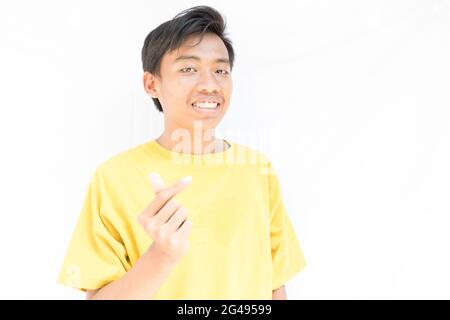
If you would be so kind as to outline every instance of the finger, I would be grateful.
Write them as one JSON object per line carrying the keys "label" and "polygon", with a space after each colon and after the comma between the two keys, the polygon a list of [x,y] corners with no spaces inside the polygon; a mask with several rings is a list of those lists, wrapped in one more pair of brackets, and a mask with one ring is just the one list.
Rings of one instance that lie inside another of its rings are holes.
{"label": "finger", "polygon": [[189,235],[192,229],[192,221],[188,219],[186,219],[182,225],[180,227],[174,234],[174,238],[175,238],[179,241],[181,241],[188,238]]}
{"label": "finger", "polygon": [[155,225],[160,226],[168,221],[175,213],[180,207],[179,203],[174,199],[173,198],[167,202],[159,211],[153,218],[154,222]]}
{"label": "finger", "polygon": [[139,218],[142,225],[146,230],[150,231],[158,229],[165,223],[167,222],[180,206],[174,199],[170,199],[155,215],[146,214]]}
{"label": "finger", "polygon": [[187,176],[180,180],[176,182],[171,186],[167,187],[162,179],[159,174],[155,172],[150,172],[149,177],[150,183],[154,194],[158,194],[159,192],[167,190],[167,189],[172,190],[172,187],[176,189],[181,186],[185,186],[190,184],[192,180],[192,176]]}
{"label": "finger", "polygon": [[187,186],[191,183],[192,179],[191,175],[184,178],[176,182],[169,187],[167,187],[159,191],[155,194],[155,198],[151,201],[149,205],[145,208],[141,218],[144,221],[155,215],[164,205]]}
{"label": "finger", "polygon": [[150,182],[152,189],[152,190],[155,194],[164,189],[166,186],[160,175],[156,172],[151,172],[149,175]]}
{"label": "finger", "polygon": [[179,229],[179,228],[187,218],[187,209],[183,207],[179,207],[172,216],[166,223],[166,229],[168,234],[172,234],[174,232]]}

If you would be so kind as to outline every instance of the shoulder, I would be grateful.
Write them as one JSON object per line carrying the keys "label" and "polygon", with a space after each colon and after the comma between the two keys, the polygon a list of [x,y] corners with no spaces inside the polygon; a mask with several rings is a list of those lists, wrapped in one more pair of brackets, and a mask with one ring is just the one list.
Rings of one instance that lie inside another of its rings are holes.
{"label": "shoulder", "polygon": [[119,179],[125,178],[127,176],[132,172],[129,170],[134,170],[142,160],[143,157],[145,157],[145,152],[144,148],[146,147],[147,143],[143,143],[118,152],[112,155],[108,158],[98,164],[95,170],[94,176],[98,179],[111,179],[115,177]]}
{"label": "shoulder", "polygon": [[266,153],[260,150],[256,147],[250,146],[246,144],[234,142],[230,142],[233,144],[234,151],[233,158],[238,162],[243,164],[254,165],[261,167],[266,167],[271,166],[271,162],[269,158]]}

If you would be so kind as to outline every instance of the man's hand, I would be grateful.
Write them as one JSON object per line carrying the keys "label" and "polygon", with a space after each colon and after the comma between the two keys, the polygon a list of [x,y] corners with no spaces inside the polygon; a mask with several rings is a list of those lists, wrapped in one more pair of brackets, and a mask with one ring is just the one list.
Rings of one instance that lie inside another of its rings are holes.
{"label": "man's hand", "polygon": [[179,205],[173,198],[175,196],[191,183],[191,176],[186,177],[176,182],[172,186],[166,187],[158,173],[151,173],[149,176],[151,184],[155,197],[138,217],[138,221],[154,241],[151,246],[153,250],[160,253],[162,258],[166,258],[170,262],[177,262],[187,251],[189,247],[188,237],[192,228],[192,222],[187,219],[187,209]]}
{"label": "man's hand", "polygon": [[180,205],[172,198],[190,184],[192,178],[186,177],[167,188],[158,174],[151,174],[150,178],[155,197],[139,216],[138,220],[154,241],[148,249],[128,272],[121,277],[96,290],[88,290],[87,299],[146,299],[153,298],[164,283],[179,260],[186,252],[188,248],[188,236],[191,230],[192,224],[187,218],[187,210]]}

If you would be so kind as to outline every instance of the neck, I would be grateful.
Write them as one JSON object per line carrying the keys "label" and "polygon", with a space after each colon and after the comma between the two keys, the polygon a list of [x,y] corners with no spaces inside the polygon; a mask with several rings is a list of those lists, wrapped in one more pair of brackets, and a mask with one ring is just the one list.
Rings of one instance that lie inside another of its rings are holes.
{"label": "neck", "polygon": [[156,140],[160,145],[167,149],[179,152],[194,154],[204,154],[224,151],[230,147],[224,140],[216,137],[213,129],[197,132],[199,131],[192,132],[186,129],[181,129],[171,130],[166,128],[164,131]]}

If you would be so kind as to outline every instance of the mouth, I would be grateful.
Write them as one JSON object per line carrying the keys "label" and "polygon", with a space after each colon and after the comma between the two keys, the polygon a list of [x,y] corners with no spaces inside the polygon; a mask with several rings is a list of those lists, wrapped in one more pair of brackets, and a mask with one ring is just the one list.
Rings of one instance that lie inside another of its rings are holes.
{"label": "mouth", "polygon": [[217,112],[220,108],[221,104],[219,102],[213,101],[201,101],[199,102],[195,102],[191,104],[194,110],[202,114],[213,114]]}

